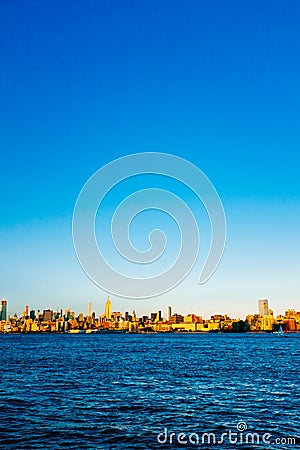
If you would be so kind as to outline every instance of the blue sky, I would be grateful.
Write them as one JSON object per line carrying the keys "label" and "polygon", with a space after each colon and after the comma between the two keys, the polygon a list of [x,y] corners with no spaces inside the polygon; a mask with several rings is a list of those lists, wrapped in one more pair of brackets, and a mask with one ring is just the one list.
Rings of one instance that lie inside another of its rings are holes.
{"label": "blue sky", "polygon": [[[227,246],[221,265],[211,280],[204,286],[195,285],[205,254],[201,253],[195,268],[182,285],[161,297],[142,301],[113,298],[113,308],[123,311],[134,307],[141,314],[172,304],[175,310],[186,313],[192,310],[205,316],[220,312],[241,316],[257,310],[257,299],[267,297],[277,314],[288,307],[299,309],[299,239],[300,197],[299,170],[300,38],[299,23],[300,7],[297,1],[212,2],[192,1],[83,1],[41,2],[29,0],[6,2],[1,4],[1,102],[0,115],[1,139],[0,296],[8,299],[9,312],[21,311],[25,304],[35,308],[74,306],[75,311],[85,310],[91,300],[97,313],[103,309],[106,293],[92,284],[79,266],[72,246],[71,221],[74,204],[82,185],[101,166],[116,158],[130,153],[152,151],[172,153],[187,159],[198,166],[213,182],[224,204],[228,226]],[[210,230],[203,225],[205,237]]]}

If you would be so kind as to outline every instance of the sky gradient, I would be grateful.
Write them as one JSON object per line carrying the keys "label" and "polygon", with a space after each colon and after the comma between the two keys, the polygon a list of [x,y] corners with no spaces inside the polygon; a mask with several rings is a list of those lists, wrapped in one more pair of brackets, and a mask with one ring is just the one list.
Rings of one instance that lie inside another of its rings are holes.
{"label": "sky gradient", "polygon": [[228,234],[225,252],[217,272],[203,287],[196,284],[208,241],[209,226],[203,223],[203,246],[197,264],[188,278],[174,290],[160,297],[142,301],[112,298],[113,309],[123,311],[135,308],[140,315],[162,308],[164,315],[169,304],[178,312],[196,312],[206,317],[214,313],[228,313],[238,317],[257,310],[257,298],[268,298],[276,314],[291,306],[299,310],[300,192],[299,174],[300,36],[299,26],[300,6],[298,1],[209,2],[191,1],[56,1],[45,3],[30,1],[1,2],[1,107],[0,111],[1,145],[0,157],[1,177],[0,204],[0,297],[8,298],[8,313],[21,312],[26,304],[35,309],[73,306],[76,311],[87,311],[87,302],[92,301],[96,313],[102,312],[107,294],[91,283],[79,265],[72,244],[71,221],[75,201],[84,183],[100,167],[114,159],[131,153],[152,151],[170,153],[183,157],[198,166],[213,182],[223,202],[227,218]]}

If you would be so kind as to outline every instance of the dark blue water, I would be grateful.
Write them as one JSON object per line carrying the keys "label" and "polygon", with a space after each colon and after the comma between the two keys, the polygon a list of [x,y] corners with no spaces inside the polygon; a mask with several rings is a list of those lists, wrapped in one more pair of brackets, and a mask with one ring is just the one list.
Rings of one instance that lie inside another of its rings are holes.
{"label": "dark blue water", "polygon": [[[284,338],[270,334],[257,335],[199,334],[168,335],[100,334],[96,335],[1,335],[0,447],[9,449],[34,448],[115,449],[190,448],[247,449],[262,448],[273,449],[299,448],[299,415],[300,408],[299,387],[300,335],[291,334]],[[257,432],[260,442],[248,443],[244,442],[247,432]],[[217,442],[208,444],[201,436],[205,433],[214,433]],[[234,443],[235,435],[221,439],[222,433],[237,432],[237,424],[240,430],[238,436],[239,444]],[[289,437],[298,438],[297,445],[286,444]],[[185,444],[178,443],[178,433],[185,433],[186,437],[179,437]],[[266,443],[261,442],[265,433],[271,434]],[[159,433],[161,443],[156,439]]]}

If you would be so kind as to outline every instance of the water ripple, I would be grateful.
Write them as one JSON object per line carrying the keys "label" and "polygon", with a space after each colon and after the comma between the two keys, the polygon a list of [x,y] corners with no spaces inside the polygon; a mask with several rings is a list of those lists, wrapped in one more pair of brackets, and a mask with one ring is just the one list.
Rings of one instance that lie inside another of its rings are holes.
{"label": "water ripple", "polygon": [[[126,335],[101,334],[95,335],[0,335],[2,357],[0,393],[0,448],[7,449],[61,448],[88,449],[106,449],[183,448],[179,444],[159,444],[156,436],[167,428],[170,433],[215,433],[219,436],[230,429],[236,432],[236,425],[241,420],[247,422],[248,430],[259,434],[270,433],[275,438],[299,437],[298,427],[300,406],[299,391],[299,335],[289,335],[287,339],[280,339],[274,335],[186,335]],[[269,444],[252,445],[240,444],[233,445],[227,442],[214,448],[231,449],[235,447],[246,449],[260,448],[283,450],[292,446]],[[211,448],[209,444],[199,446],[188,444],[184,448]]]}

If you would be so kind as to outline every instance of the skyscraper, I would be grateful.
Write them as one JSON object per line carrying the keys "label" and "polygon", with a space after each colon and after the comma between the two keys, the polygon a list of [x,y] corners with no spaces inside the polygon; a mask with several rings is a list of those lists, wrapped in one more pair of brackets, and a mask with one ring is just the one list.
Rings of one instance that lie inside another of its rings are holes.
{"label": "skyscraper", "polygon": [[53,314],[52,310],[48,309],[47,309],[43,311],[43,321],[48,322],[46,321],[50,321],[51,322],[53,318]]}
{"label": "skyscraper", "polygon": [[88,317],[92,317],[92,304],[90,301],[88,304],[88,315],[87,313]]}
{"label": "skyscraper", "polygon": [[7,318],[7,301],[3,299],[1,302],[1,315],[0,320],[5,320],[6,322]]}
{"label": "skyscraper", "polygon": [[172,307],[170,306],[168,306],[168,319],[169,321],[172,315]]}
{"label": "skyscraper", "polygon": [[162,314],[160,310],[159,310],[156,315],[156,317],[155,321],[158,322],[162,320]]}
{"label": "skyscraper", "polygon": [[258,300],[258,309],[259,315],[264,316],[268,315],[269,313],[269,309],[268,300],[266,299],[260,299],[262,300]]}
{"label": "skyscraper", "polygon": [[110,320],[111,319],[112,311],[112,307],[111,302],[109,296],[108,296],[105,306],[105,316],[107,320]]}
{"label": "skyscraper", "polygon": [[84,315],[81,311],[81,313],[79,313],[78,320],[78,322],[84,322]]}

